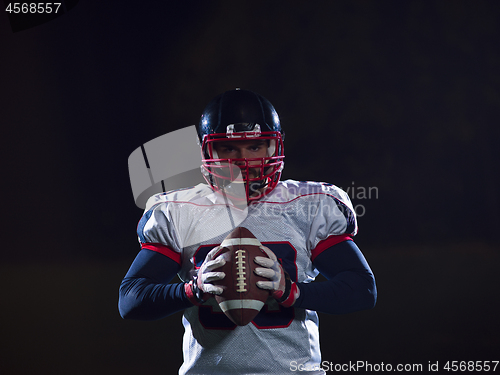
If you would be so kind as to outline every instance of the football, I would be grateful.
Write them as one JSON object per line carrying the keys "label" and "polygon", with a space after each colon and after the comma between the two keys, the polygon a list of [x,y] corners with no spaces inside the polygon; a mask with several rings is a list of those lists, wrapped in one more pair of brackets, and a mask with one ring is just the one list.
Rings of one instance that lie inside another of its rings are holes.
{"label": "football", "polygon": [[260,249],[261,244],[258,240],[247,228],[241,227],[237,227],[225,238],[221,244],[221,248],[214,257],[221,255],[227,260],[225,265],[217,269],[224,272],[226,276],[221,280],[213,282],[214,285],[221,286],[223,290],[222,294],[215,296],[216,300],[224,314],[233,322],[239,326],[244,326],[251,322],[263,307],[269,295],[269,291],[256,287],[256,281],[265,281],[268,280],[254,273],[255,268],[259,267],[254,261],[255,256],[262,256],[267,257],[267,254]]}

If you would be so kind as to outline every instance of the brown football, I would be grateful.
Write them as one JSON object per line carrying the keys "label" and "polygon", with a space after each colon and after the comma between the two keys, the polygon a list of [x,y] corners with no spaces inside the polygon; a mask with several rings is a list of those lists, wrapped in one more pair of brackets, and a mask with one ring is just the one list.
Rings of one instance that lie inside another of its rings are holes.
{"label": "brown football", "polygon": [[260,280],[264,281],[268,280],[259,276],[254,273],[255,268],[259,267],[254,261],[255,256],[262,256],[267,257],[267,254],[260,249],[261,244],[253,234],[247,228],[241,227],[237,227],[227,236],[221,244],[222,248],[217,252],[216,257],[222,254],[226,261],[225,265],[217,269],[225,273],[224,279],[218,281],[214,281],[213,284],[223,287],[223,293],[215,297],[220,307],[226,316],[237,325],[242,326],[246,325],[251,322],[263,307],[269,295],[269,291],[261,289],[256,286],[256,282]]}

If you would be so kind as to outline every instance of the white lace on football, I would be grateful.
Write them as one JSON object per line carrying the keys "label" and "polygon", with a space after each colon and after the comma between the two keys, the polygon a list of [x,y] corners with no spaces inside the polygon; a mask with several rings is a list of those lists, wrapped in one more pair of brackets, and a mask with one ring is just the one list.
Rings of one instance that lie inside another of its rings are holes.
{"label": "white lace on football", "polygon": [[236,291],[239,292],[247,292],[246,285],[245,259],[246,257],[245,255],[246,251],[242,249],[236,251],[236,255],[237,277],[237,287]]}

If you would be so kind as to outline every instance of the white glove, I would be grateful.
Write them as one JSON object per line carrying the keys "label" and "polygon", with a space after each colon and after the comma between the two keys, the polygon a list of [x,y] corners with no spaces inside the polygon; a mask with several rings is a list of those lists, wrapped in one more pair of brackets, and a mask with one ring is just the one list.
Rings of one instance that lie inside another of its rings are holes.
{"label": "white glove", "polygon": [[185,290],[186,294],[193,304],[198,305],[207,300],[214,295],[219,295],[223,292],[222,288],[212,284],[213,281],[220,280],[225,277],[225,273],[220,271],[216,273],[212,271],[222,266],[227,262],[223,255],[223,254],[214,259],[215,254],[222,248],[218,246],[210,251],[199,269],[195,278],[185,285]]}
{"label": "white glove", "polygon": [[262,289],[270,290],[273,297],[281,304],[286,307],[289,307],[293,305],[300,294],[297,284],[291,280],[287,272],[286,272],[278,261],[276,255],[268,248],[262,245],[261,248],[269,257],[262,257],[258,256],[254,258],[254,262],[266,268],[256,268],[254,272],[259,276],[269,279],[269,281],[259,281],[255,284]]}
{"label": "white glove", "polygon": [[203,263],[199,269],[197,274],[196,281],[197,286],[202,292],[207,293],[220,295],[224,290],[220,287],[215,286],[210,282],[223,279],[225,276],[225,272],[212,272],[213,270],[225,265],[226,261],[223,255],[218,256],[216,259],[212,259],[215,255],[221,248],[219,245],[210,251],[207,255]]}

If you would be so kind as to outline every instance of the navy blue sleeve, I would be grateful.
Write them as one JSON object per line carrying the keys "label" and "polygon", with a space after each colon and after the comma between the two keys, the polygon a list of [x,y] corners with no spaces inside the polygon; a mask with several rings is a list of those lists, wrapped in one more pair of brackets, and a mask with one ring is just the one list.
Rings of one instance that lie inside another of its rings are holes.
{"label": "navy blue sleeve", "polygon": [[153,320],[159,319],[193,306],[186,296],[184,290],[184,283],[178,283],[168,284],[174,278],[180,267],[178,263],[168,257],[153,251],[142,249],[135,259],[126,275],[122,281],[119,292],[119,310],[120,314],[124,319]]}
{"label": "navy blue sleeve", "polygon": [[313,264],[327,280],[322,282],[302,283],[298,284],[301,294],[293,306],[331,314],[341,314],[374,308],[377,297],[377,291],[374,276],[362,253],[353,241],[348,240],[337,244],[325,250],[314,259]]}

